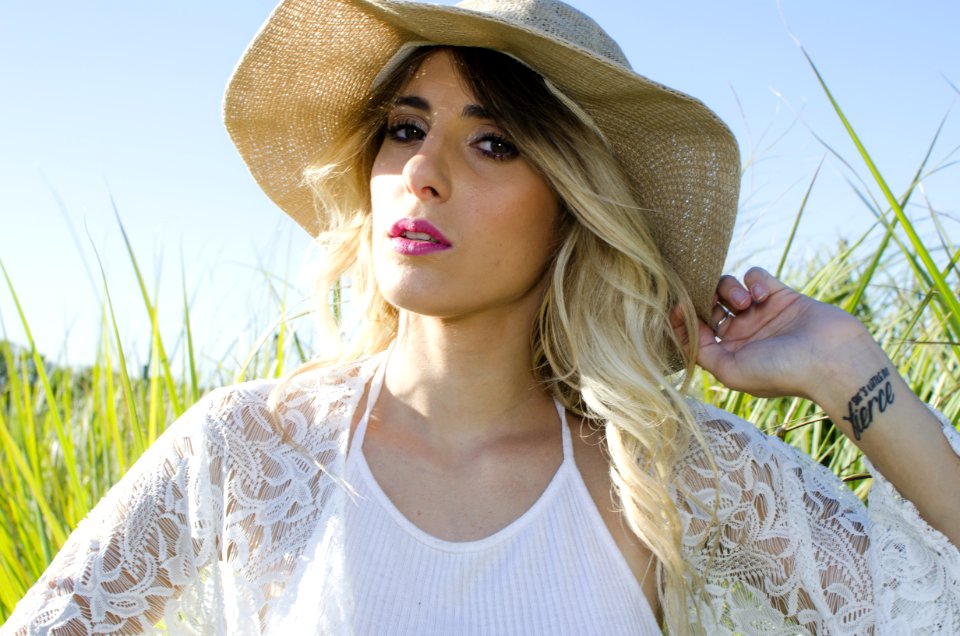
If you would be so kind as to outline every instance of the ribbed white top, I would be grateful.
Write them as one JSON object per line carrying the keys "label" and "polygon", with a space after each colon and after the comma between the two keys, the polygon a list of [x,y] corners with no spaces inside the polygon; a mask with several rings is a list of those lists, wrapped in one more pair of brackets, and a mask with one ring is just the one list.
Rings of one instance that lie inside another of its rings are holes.
{"label": "ribbed white top", "polygon": [[354,627],[357,635],[395,635],[564,634],[652,635],[661,633],[641,589],[599,513],[574,462],[571,438],[563,409],[558,405],[563,432],[563,462],[539,498],[525,513],[504,528],[480,540],[454,543],[429,535],[412,523],[393,505],[372,474],[361,449],[369,417],[382,385],[382,367],[371,384],[366,410],[356,430],[347,461],[347,479],[358,493],[346,513],[345,573],[354,600]]}

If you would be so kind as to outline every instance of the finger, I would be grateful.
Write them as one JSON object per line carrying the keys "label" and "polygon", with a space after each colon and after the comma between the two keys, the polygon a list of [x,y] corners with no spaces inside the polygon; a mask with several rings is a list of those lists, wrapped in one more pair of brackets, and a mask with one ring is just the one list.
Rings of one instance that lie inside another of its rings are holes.
{"label": "finger", "polygon": [[723,345],[716,340],[716,335],[710,326],[701,321],[699,322],[698,337],[697,364],[714,375],[719,381],[724,382],[723,378],[727,364],[731,356],[730,352],[724,349]]}
{"label": "finger", "polygon": [[754,301],[759,302],[763,302],[772,294],[787,288],[783,283],[763,268],[759,267],[752,267],[744,274],[743,281]]}
{"label": "finger", "polygon": [[680,345],[682,350],[685,351],[689,343],[689,336],[683,309],[678,305],[672,309],[669,315],[670,324],[676,338]]}
{"label": "finger", "polygon": [[720,278],[717,288],[717,295],[719,302],[729,308],[736,310],[743,310],[749,307],[752,303],[753,299],[750,293],[744,285],[733,276],[729,275],[725,275]]}
{"label": "finger", "polygon": [[731,323],[734,318],[734,314],[721,304],[717,304],[713,309],[711,313],[711,327],[714,333],[717,337],[722,339],[723,336],[729,328]]}
{"label": "finger", "polygon": [[670,312],[669,317],[670,323],[672,328],[676,329],[685,325],[685,314],[682,306],[676,305]]}

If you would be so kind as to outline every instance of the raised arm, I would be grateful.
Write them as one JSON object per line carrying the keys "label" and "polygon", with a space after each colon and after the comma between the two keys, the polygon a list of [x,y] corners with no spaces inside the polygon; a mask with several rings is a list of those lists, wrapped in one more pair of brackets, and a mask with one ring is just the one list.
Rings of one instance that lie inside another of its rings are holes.
{"label": "raised arm", "polygon": [[[871,463],[903,496],[912,502],[925,520],[949,538],[955,546],[960,545],[960,497],[943,497],[944,487],[960,483],[960,458],[950,445],[936,416],[914,395],[885,353],[858,320],[836,307],[821,303],[791,289],[761,268],[751,268],[741,281],[726,275],[719,282],[713,325],[699,324],[699,348],[698,363],[731,388],[759,396],[801,396],[820,405],[839,429],[862,450]],[[724,305],[734,313],[727,317]]]}
{"label": "raised arm", "polygon": [[[928,634],[960,632],[960,498],[945,495],[945,485],[960,483],[960,434],[916,398],[865,328],[847,313],[793,291],[762,269],[753,268],[740,281],[726,276],[719,283],[712,324],[699,323],[698,362],[729,387],[760,396],[795,395],[815,400],[864,453],[875,469],[869,511],[837,478],[806,455],[733,416],[715,408],[697,406],[704,434],[720,472],[714,473],[709,459],[695,450],[680,462],[675,482],[677,505],[686,523],[685,544],[691,564],[706,578],[708,611],[719,620],[710,633],[736,632],[863,634],[895,633]],[[703,506],[718,501],[717,520]]]}

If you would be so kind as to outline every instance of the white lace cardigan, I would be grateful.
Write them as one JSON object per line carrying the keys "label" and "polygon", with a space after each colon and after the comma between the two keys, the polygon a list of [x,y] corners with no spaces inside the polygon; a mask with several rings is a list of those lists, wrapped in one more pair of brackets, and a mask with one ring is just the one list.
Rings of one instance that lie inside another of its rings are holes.
{"label": "white lace cardigan", "polygon": [[[166,633],[177,634],[347,634],[351,632],[349,588],[342,576],[342,517],[349,486],[341,482],[351,417],[379,359],[374,357],[341,368],[303,374],[279,404],[275,422],[265,401],[275,383],[258,381],[214,391],[175,422],[82,522],[3,628],[2,634]],[[803,454],[725,412],[697,404],[697,413],[719,466],[719,529],[711,524],[708,513],[672,491],[685,526],[684,557],[707,580],[698,615],[706,634],[960,634],[960,552],[877,474],[868,511],[837,478]],[[713,502],[717,484],[700,455],[691,452],[678,464],[676,481],[703,501]],[[960,454],[960,434],[944,422],[944,432]],[[709,533],[719,530],[719,549],[704,550]],[[956,497],[956,485],[945,485],[944,496]]]}

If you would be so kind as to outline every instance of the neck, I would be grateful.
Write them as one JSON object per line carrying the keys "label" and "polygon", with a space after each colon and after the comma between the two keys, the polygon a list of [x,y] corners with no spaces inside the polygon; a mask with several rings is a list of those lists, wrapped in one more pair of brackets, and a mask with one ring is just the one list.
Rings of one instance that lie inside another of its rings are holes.
{"label": "neck", "polygon": [[540,425],[545,416],[551,421],[552,402],[533,375],[528,321],[494,321],[488,327],[402,313],[397,338],[387,366],[383,397],[378,402],[379,417],[410,425],[439,443],[487,438],[509,431],[515,431],[517,426]]}

